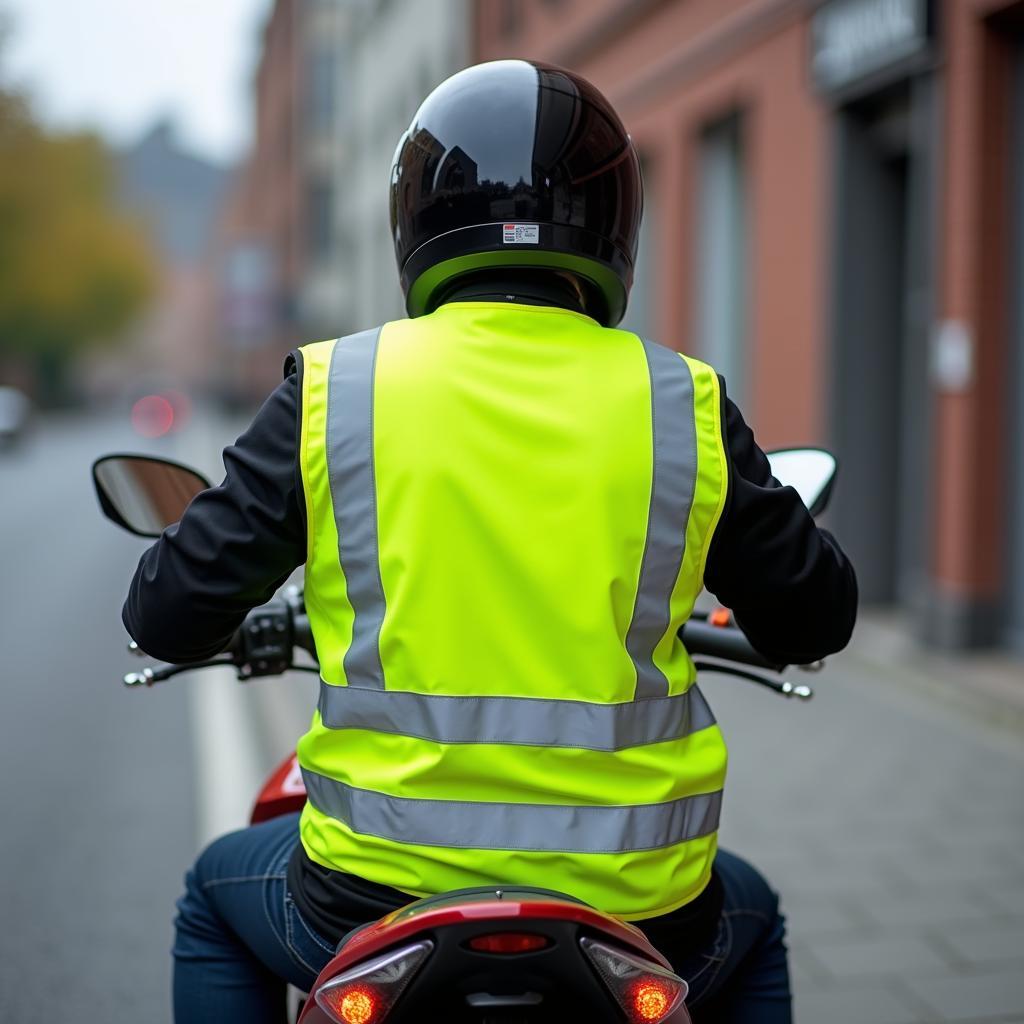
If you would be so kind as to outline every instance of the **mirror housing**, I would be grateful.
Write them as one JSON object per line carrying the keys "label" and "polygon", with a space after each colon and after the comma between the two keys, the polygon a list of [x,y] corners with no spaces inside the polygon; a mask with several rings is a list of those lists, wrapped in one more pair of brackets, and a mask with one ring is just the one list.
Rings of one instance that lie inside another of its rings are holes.
{"label": "mirror housing", "polygon": [[796,490],[813,517],[817,516],[826,508],[830,498],[837,469],[837,461],[832,453],[822,448],[776,449],[766,453],[773,476],[784,486],[791,486]]}
{"label": "mirror housing", "polygon": [[200,473],[180,463],[155,457],[126,454],[117,454],[101,457],[92,465],[92,477],[100,505],[106,517],[129,532],[148,538],[159,538],[165,528],[178,522],[193,497],[212,485]]}

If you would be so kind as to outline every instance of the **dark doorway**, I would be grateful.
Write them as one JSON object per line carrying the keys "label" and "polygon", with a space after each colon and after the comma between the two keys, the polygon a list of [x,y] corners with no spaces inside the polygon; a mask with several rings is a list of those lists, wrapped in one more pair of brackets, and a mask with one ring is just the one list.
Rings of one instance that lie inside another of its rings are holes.
{"label": "dark doorway", "polygon": [[915,603],[921,590],[924,561],[926,405],[928,270],[925,265],[926,185],[921,175],[920,140],[930,135],[921,119],[928,102],[917,83],[906,82],[842,108],[836,114],[832,321],[832,440],[840,460],[841,474],[833,515],[836,530],[856,566],[863,601],[874,603]]}

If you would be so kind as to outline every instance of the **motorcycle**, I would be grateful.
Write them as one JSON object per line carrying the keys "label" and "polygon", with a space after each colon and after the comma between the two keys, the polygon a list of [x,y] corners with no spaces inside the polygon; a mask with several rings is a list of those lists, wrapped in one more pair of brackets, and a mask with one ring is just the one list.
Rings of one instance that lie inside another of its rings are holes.
{"label": "motorcycle", "polygon": [[[536,887],[494,885],[433,895],[416,901],[345,936],[306,999],[297,1024],[400,1024],[407,1021],[442,1020],[456,1024],[531,1024],[570,1018],[637,1024],[691,1024],[686,1005],[688,985],[638,928],[561,893]],[[108,455],[93,463],[93,480],[103,513],[132,534],[154,538],[180,518],[191,498],[211,485],[196,471],[172,461],[134,455]],[[232,666],[241,680],[316,667],[294,663],[297,650],[316,660],[316,648],[299,588],[290,588],[273,601],[250,612],[225,652],[201,664],[148,666],[123,677],[126,687],[148,687],[182,673],[215,666]],[[725,608],[695,613],[680,632],[699,672],[724,673],[762,685],[782,695],[803,700],[813,697],[812,688],[780,678],[787,666],[772,663],[754,649]],[[795,488],[813,515],[821,512],[828,502],[837,465],[825,450],[808,448],[769,453],[774,476]],[[251,812],[251,824],[303,809],[306,795],[297,759],[293,753],[267,779]]]}

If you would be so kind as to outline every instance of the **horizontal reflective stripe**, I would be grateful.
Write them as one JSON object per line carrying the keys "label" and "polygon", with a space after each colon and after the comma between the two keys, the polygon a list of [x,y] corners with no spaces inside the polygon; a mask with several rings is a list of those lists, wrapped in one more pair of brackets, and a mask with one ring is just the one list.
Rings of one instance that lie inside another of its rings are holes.
{"label": "horizontal reflective stripe", "polygon": [[715,724],[715,718],[697,685],[679,695],[611,704],[603,704],[556,699],[482,696],[452,696],[329,684],[321,680],[319,707],[322,724],[329,729],[360,729],[408,736],[446,744],[487,743],[573,748],[610,751],[679,739]]}
{"label": "horizontal reflective stripe", "polygon": [[397,797],[356,788],[303,768],[302,773],[310,803],[317,810],[344,823],[355,833],[366,834],[404,844],[471,849],[497,849],[576,853],[620,853],[663,848],[713,833],[718,828],[722,791],[687,797],[664,803],[632,806],[559,805],[428,800]]}

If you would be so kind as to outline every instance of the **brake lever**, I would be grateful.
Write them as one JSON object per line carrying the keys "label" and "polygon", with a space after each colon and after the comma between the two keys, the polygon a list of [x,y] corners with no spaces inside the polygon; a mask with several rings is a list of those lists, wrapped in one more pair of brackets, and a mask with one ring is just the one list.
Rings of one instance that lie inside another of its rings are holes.
{"label": "brake lever", "polygon": [[183,673],[204,668],[228,666],[234,666],[234,661],[230,658],[219,658],[206,661],[187,664],[173,665],[167,665],[160,668],[145,667],[141,671],[128,673],[123,678],[123,683],[127,688],[148,687]]}
{"label": "brake lever", "polygon": [[[195,663],[179,665],[169,665],[156,669],[147,667],[138,672],[127,673],[123,678],[124,685],[129,688],[148,687],[171,678],[177,675],[195,670],[216,667],[235,667],[238,680],[243,682],[253,678],[254,674],[248,665],[238,665],[230,658],[224,658]],[[284,667],[281,673],[288,671],[305,672],[319,674],[319,667],[291,663]]]}
{"label": "brake lever", "polygon": [[732,675],[761,685],[787,698],[796,698],[802,701],[807,701],[813,698],[814,693],[811,687],[802,684],[795,685],[785,680],[777,680],[769,677],[734,665],[730,663],[719,663],[704,661],[694,661],[694,667],[699,672],[708,672]]}

